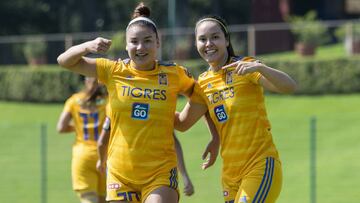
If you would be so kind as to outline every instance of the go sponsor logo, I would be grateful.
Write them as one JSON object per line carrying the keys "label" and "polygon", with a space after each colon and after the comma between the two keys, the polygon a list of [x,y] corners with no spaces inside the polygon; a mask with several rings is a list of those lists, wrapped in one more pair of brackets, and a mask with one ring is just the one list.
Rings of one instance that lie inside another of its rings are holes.
{"label": "go sponsor logo", "polygon": [[133,103],[132,108],[132,115],[131,117],[135,119],[141,120],[145,120],[148,119],[149,105],[150,104],[142,103]]}
{"label": "go sponsor logo", "polygon": [[214,112],[216,116],[218,121],[221,122],[225,122],[228,118],[227,114],[226,113],[224,105],[218,105],[220,106],[216,106],[214,109]]}

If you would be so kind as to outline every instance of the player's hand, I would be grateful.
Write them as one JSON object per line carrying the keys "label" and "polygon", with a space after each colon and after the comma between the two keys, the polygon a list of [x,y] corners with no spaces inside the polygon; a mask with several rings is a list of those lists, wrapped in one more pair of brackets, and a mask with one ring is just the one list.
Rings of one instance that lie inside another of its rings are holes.
{"label": "player's hand", "polygon": [[219,150],[220,142],[219,144],[219,139],[212,139],[208,144],[202,156],[202,159],[206,161],[202,164],[202,169],[204,170],[208,168],[214,164],[217,158]]}
{"label": "player's hand", "polygon": [[190,196],[194,194],[194,187],[191,181],[188,177],[184,177],[183,179],[184,183],[184,189],[183,191],[186,196]]}
{"label": "player's hand", "polygon": [[103,54],[107,52],[109,49],[111,45],[111,40],[99,37],[94,40],[90,41],[86,43],[86,50],[91,53],[99,54]]}
{"label": "player's hand", "polygon": [[96,169],[101,173],[106,173],[106,163],[101,161],[100,159],[99,159],[96,164]]}
{"label": "player's hand", "polygon": [[236,67],[234,71],[236,74],[240,75],[244,75],[255,72],[257,71],[265,65],[256,61],[252,62],[247,62],[243,61],[245,62],[239,62]]}

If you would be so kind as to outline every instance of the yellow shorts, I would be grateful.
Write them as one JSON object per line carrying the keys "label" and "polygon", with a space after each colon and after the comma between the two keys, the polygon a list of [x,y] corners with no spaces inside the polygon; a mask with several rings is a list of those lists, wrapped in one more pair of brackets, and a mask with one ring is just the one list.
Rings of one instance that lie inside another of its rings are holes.
{"label": "yellow shorts", "polygon": [[[97,157],[96,150],[93,154],[89,154],[76,155],[74,154],[72,160],[72,181],[73,189],[78,193],[83,194],[81,193],[95,192],[99,196],[106,196],[106,179],[105,175],[98,172],[96,168]],[[79,153],[76,148],[73,153]]]}
{"label": "yellow shorts", "polygon": [[262,203],[274,203],[278,197],[280,193],[282,185],[282,172],[281,165],[280,161],[275,159],[271,157],[270,157],[258,162],[252,169],[249,173],[244,176],[240,181],[235,183],[227,182],[223,182],[224,195],[225,203]]}
{"label": "yellow shorts", "polygon": [[110,170],[107,171],[107,192],[106,201],[126,201],[135,203],[140,202],[144,202],[149,194],[156,189],[163,186],[167,186],[177,191],[179,195],[178,186],[178,178],[177,169],[173,167],[169,172],[165,174],[161,174],[151,179],[143,184],[134,184],[128,181],[123,179],[120,177],[116,177],[112,174]]}

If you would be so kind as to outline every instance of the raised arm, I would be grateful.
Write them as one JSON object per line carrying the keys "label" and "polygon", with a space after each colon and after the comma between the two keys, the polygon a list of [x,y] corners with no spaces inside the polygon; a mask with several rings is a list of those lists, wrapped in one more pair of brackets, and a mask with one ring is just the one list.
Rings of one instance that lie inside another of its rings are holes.
{"label": "raised arm", "polygon": [[185,195],[190,196],[194,193],[194,187],[190,178],[187,172],[183,155],[183,151],[180,143],[175,134],[174,132],[175,147],[177,156],[177,165],[183,179],[184,185],[184,191]]}
{"label": "raised arm", "polygon": [[60,55],[57,59],[59,65],[74,72],[90,77],[97,77],[96,70],[96,60],[91,58],[86,57],[84,56],[90,53],[99,54],[105,53],[109,49],[111,44],[111,40],[99,37],[94,40],[85,42],[81,44],[73,46]]}
{"label": "raised arm", "polygon": [[204,105],[196,103],[189,101],[180,113],[178,112],[175,113],[175,117],[174,128],[179,131],[183,132],[190,128],[192,126],[207,112],[207,107]]}
{"label": "raised arm", "polygon": [[107,152],[108,145],[110,134],[110,119],[107,117],[106,117],[101,133],[97,142],[97,147],[99,159],[97,162],[96,167],[99,172],[104,173],[106,172],[106,168]]}
{"label": "raised arm", "polygon": [[64,111],[61,114],[57,123],[57,131],[60,133],[65,133],[72,132],[74,131],[74,127],[70,124],[72,117],[70,112]]}

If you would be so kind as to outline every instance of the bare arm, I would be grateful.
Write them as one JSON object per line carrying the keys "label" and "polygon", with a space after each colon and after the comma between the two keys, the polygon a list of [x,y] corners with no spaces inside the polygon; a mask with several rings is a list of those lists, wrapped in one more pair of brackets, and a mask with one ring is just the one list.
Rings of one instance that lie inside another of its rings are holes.
{"label": "bare arm", "polygon": [[189,101],[185,106],[183,110],[180,113],[178,112],[175,113],[175,120],[174,125],[175,129],[182,132],[187,130],[188,129],[198,121],[207,111],[207,107],[204,105],[196,103]]}
{"label": "bare arm", "polygon": [[57,123],[57,130],[59,133],[63,133],[72,132],[74,131],[74,127],[70,124],[72,117],[70,112],[64,111],[61,114],[59,119]]}
{"label": "bare arm", "polygon": [[99,170],[101,173],[105,173],[106,172],[106,168],[107,152],[108,145],[110,134],[110,119],[108,118],[107,117],[103,125],[103,129],[102,130],[99,138],[97,142],[97,147],[99,159],[96,166],[98,171]]}
{"label": "bare arm", "polygon": [[292,93],[295,91],[296,87],[296,82],[287,74],[279,70],[274,69],[263,64],[258,62],[240,62],[237,66],[235,70],[236,73],[240,75],[244,75],[248,73],[256,72],[257,71],[261,73],[263,77],[260,78],[260,83],[265,89],[276,92],[281,93]]}
{"label": "bare arm", "polygon": [[[208,168],[214,164],[217,158],[219,150],[220,144],[220,139],[216,128],[209,114],[209,112],[208,111],[205,115],[206,122],[209,130],[211,134],[212,138],[208,144],[202,156],[202,159],[206,161],[202,164],[202,169],[204,170]],[[209,157],[207,158],[206,158],[208,155],[209,153]]]}
{"label": "bare arm", "polygon": [[97,77],[96,70],[96,60],[84,56],[90,53],[105,53],[110,47],[111,41],[107,39],[98,37],[94,40],[85,42],[81,44],[74,46],[70,48],[60,55],[57,59],[59,65],[72,71],[89,77]]}
{"label": "bare arm", "polygon": [[194,193],[194,187],[188,174],[186,168],[184,160],[182,148],[180,143],[175,134],[174,132],[175,147],[177,155],[177,165],[180,172],[183,178],[184,184],[184,191],[185,195],[190,196]]}

